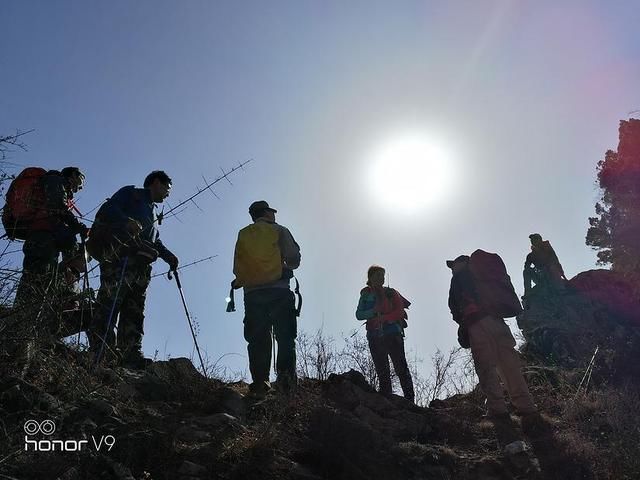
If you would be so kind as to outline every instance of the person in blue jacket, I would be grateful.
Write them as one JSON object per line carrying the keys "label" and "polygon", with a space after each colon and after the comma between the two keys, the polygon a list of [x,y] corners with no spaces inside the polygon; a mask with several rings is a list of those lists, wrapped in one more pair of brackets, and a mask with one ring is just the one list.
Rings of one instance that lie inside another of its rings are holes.
{"label": "person in blue jacket", "polygon": [[[95,354],[98,361],[104,358],[122,361],[123,366],[136,369],[144,368],[147,362],[142,353],[142,344],[146,291],[151,279],[151,264],[160,256],[174,271],[178,266],[179,260],[161,241],[156,227],[155,204],[163,202],[169,195],[172,184],[171,178],[163,171],[153,171],[144,180],[143,188],[124,186],[102,205],[97,214],[87,245],[89,251],[100,263],[100,287],[97,297],[97,307],[89,334],[90,348]],[[117,323],[117,337],[113,332]]]}

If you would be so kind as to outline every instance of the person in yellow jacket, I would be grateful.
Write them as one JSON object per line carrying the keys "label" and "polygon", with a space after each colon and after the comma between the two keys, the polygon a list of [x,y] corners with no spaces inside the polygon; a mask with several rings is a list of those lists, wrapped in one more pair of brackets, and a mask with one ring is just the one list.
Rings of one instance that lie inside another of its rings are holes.
{"label": "person in yellow jacket", "polygon": [[245,312],[244,321],[244,337],[248,343],[249,367],[252,378],[250,394],[255,397],[264,397],[270,389],[269,374],[272,346],[272,329],[278,344],[278,349],[276,362],[277,382],[278,388],[288,393],[295,388],[297,382],[296,371],[295,339],[297,335],[297,323],[294,294],[290,289],[290,280],[293,276],[293,270],[298,268],[301,259],[300,248],[287,228],[276,223],[275,218],[276,210],[270,207],[266,201],[257,201],[251,204],[249,210],[253,223],[240,230],[235,247],[233,271],[235,275],[234,288],[243,288]]}

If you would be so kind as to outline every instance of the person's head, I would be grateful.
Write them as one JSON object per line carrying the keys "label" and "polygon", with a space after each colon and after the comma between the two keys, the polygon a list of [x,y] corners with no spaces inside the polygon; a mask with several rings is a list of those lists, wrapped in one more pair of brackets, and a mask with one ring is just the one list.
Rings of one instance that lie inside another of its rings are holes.
{"label": "person's head", "polygon": [[373,265],[368,268],[367,274],[367,285],[374,287],[380,287],[384,285],[385,277],[385,269],[378,265]]}
{"label": "person's head", "polygon": [[172,179],[163,171],[157,170],[152,172],[144,179],[143,187],[150,190],[151,198],[154,203],[161,203],[169,196],[172,185]]}
{"label": "person's head", "polygon": [[83,188],[85,177],[84,175],[78,167],[66,167],[61,170],[61,175],[65,178],[68,188],[72,193],[76,193]]}
{"label": "person's head", "polygon": [[452,270],[452,274],[455,274],[467,268],[470,256],[465,255],[461,255],[453,260],[447,260],[446,265]]}
{"label": "person's head", "polygon": [[251,217],[254,222],[260,218],[264,218],[270,221],[275,222],[275,214],[278,211],[272,208],[271,208],[267,202],[263,200],[259,201],[256,201],[251,204],[249,208],[249,213]]}
{"label": "person's head", "polygon": [[529,235],[530,241],[532,246],[536,246],[542,244],[543,242],[543,240],[540,234],[536,233],[532,233],[534,234]]}

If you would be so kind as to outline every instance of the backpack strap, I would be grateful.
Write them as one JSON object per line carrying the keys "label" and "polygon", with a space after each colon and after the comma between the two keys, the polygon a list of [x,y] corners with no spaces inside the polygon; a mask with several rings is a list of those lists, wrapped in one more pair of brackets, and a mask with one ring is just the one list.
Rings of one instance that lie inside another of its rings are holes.
{"label": "backpack strap", "polygon": [[295,288],[294,292],[298,298],[298,305],[296,309],[295,308],[296,316],[297,317],[299,317],[302,309],[302,296],[300,291],[300,287],[298,279],[294,275],[295,283]]}

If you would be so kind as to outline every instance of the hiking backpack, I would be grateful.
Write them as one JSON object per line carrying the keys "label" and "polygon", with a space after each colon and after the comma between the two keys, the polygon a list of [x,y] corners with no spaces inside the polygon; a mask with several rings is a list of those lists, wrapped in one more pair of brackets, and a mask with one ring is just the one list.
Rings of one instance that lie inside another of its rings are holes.
{"label": "hiking backpack", "polygon": [[101,262],[105,261],[106,253],[113,242],[113,229],[111,225],[105,221],[105,216],[104,212],[106,208],[106,202],[100,206],[95,216],[94,221],[85,244],[87,252],[91,257]]}
{"label": "hiking backpack", "polygon": [[44,169],[39,167],[27,167],[11,182],[6,195],[6,203],[3,209],[2,216],[2,221],[7,237],[12,240],[18,239],[25,240],[30,229],[31,225],[38,216],[42,216],[45,200],[45,194],[41,179],[48,172]]}
{"label": "hiking backpack", "polygon": [[282,278],[283,274],[282,259],[279,244],[279,230],[275,225],[263,222],[258,222],[247,226],[239,232],[235,248],[234,261],[235,287],[252,287],[270,283]]}
{"label": "hiking backpack", "polygon": [[469,261],[469,268],[471,272],[479,301],[483,309],[502,318],[514,317],[523,311],[522,307],[503,262],[499,255],[478,249],[471,254]]}

